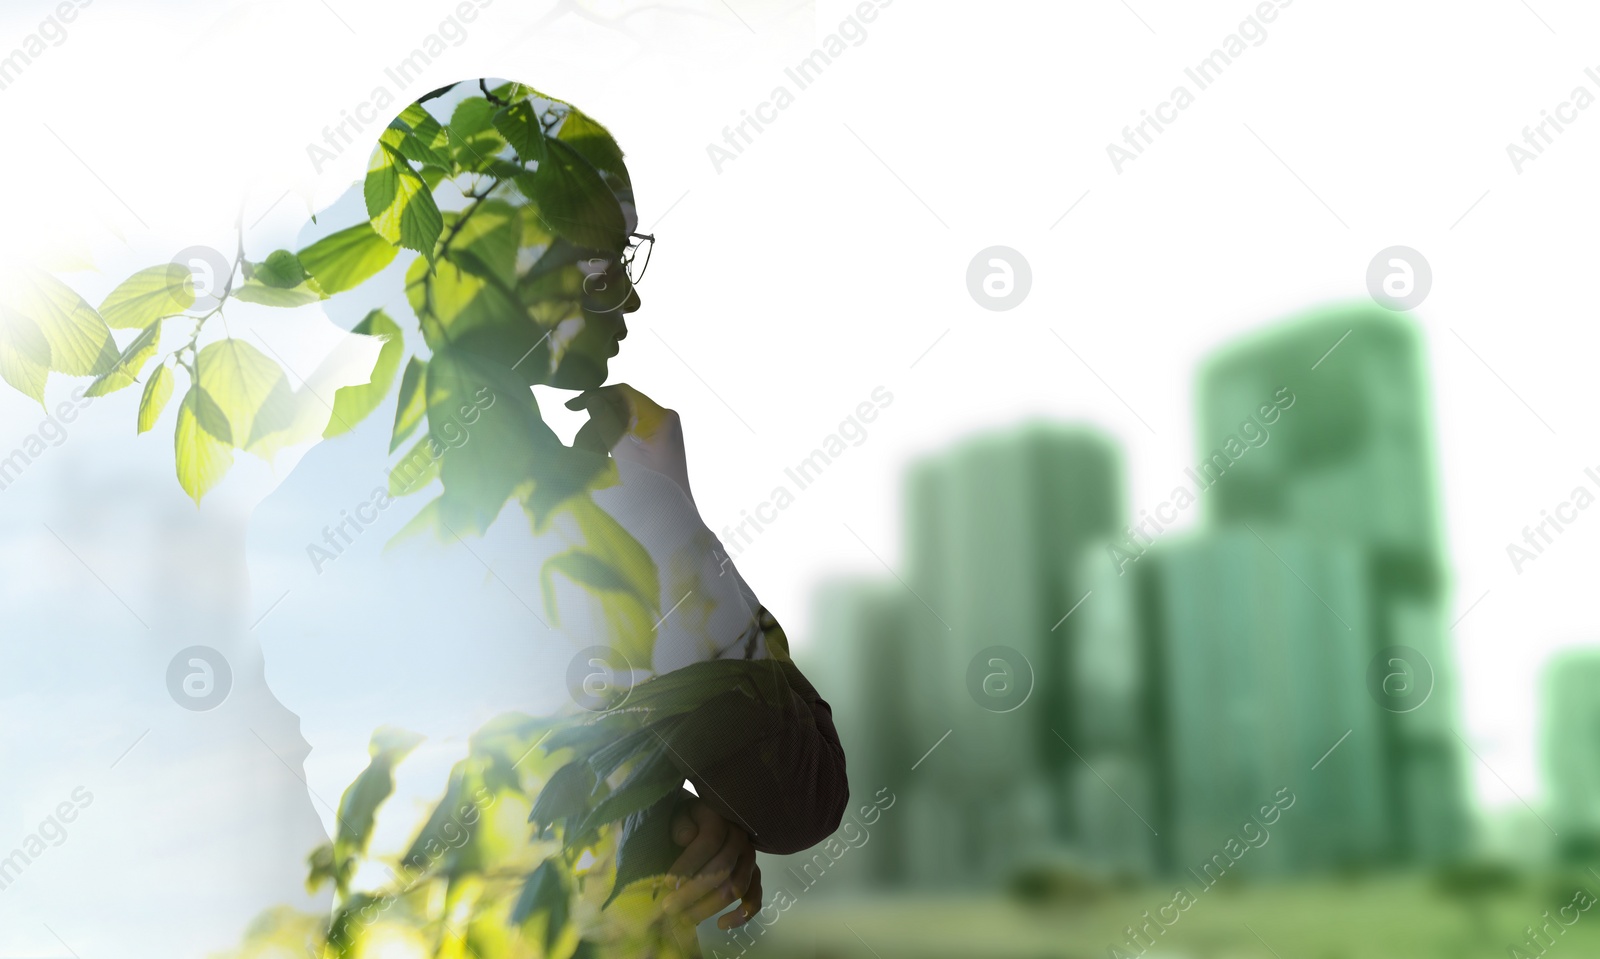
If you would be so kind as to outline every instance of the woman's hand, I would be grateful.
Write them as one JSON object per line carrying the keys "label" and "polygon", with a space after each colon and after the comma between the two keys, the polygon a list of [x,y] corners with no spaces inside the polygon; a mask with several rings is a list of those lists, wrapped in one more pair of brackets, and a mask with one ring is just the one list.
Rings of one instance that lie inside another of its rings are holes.
{"label": "woman's hand", "polygon": [[597,453],[632,462],[671,477],[692,500],[687,474],[685,449],[681,420],[675,411],[663,407],[625,382],[586,391],[568,401],[568,409],[589,411],[590,419],[578,432],[573,444]]}
{"label": "woman's hand", "polygon": [[736,928],[748,922],[761,907],[763,893],[755,851],[745,830],[725,819],[709,805],[697,799],[679,812],[672,825],[672,839],[686,848],[668,872],[680,878],[678,888],[666,898],[667,911],[695,925],[720,912],[736,901],[742,900],[742,908],[722,917],[717,925],[724,930]]}

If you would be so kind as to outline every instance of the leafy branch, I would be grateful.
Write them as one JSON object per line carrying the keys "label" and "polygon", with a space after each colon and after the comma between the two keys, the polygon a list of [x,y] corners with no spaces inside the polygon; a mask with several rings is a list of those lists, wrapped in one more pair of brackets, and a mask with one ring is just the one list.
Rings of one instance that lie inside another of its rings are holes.
{"label": "leafy branch", "polygon": [[[394,791],[395,770],[421,738],[393,727],[378,730],[371,740],[369,765],[344,792],[338,807],[336,836],[309,856],[308,889],[332,883],[339,898],[325,936],[317,944],[321,959],[354,957],[367,931],[380,924],[405,926],[426,937],[433,956],[445,956],[465,940],[477,958],[691,956],[693,937],[659,906],[668,881],[657,849],[629,842],[629,827],[677,791],[685,776],[685,757],[716,767],[742,746],[719,730],[711,737],[693,731],[688,715],[712,698],[733,696],[776,708],[785,696],[782,677],[771,661],[713,660],[640,682],[617,707],[583,719],[538,720],[521,714],[503,714],[473,735],[467,756],[456,764],[442,795],[400,853],[375,857],[369,846],[382,808]],[[367,863],[382,866],[390,880],[372,889],[354,889],[353,878]],[[535,824],[531,839],[522,832],[525,821]]]}
{"label": "leafy branch", "polygon": [[[431,532],[442,541],[487,530],[511,501],[520,504],[536,534],[560,527],[575,545],[550,559],[540,573],[547,613],[558,622],[557,576],[599,600],[607,648],[620,663],[651,663],[660,606],[660,575],[648,553],[590,494],[619,479],[605,450],[568,447],[545,424],[530,385],[600,386],[613,303],[600,303],[587,287],[591,262],[620,260],[634,194],[621,151],[607,130],[574,107],[517,84],[478,83],[482,95],[461,97],[445,120],[425,108],[442,90],[409,106],[381,132],[361,188],[367,216],[296,251],[276,249],[258,261],[246,257],[244,229],[215,302],[198,308],[194,277],[189,267],[166,263],[135,272],[94,308],[58,278],[25,270],[18,299],[0,304],[0,379],[43,404],[49,374],[93,378],[87,394],[100,397],[143,382],[135,423],[140,434],[153,430],[181,385],[173,439],[178,481],[197,504],[225,477],[240,449],[267,460],[286,447],[349,432],[392,401],[391,496],[438,490],[395,539]],[[393,791],[393,770],[417,744],[417,736],[387,728],[374,735],[369,766],[341,799],[337,835],[310,857],[310,886],[333,885],[340,905],[320,944],[327,957],[352,956],[373,921],[397,922],[426,936],[432,955],[458,957],[636,955],[645,939],[659,956],[675,949],[654,904],[659,870],[612,854],[620,849],[618,823],[662,800],[684,780],[667,750],[690,708],[712,694],[761,695],[760,685],[707,664],[643,682],[624,709],[572,727],[510,716],[481,730],[407,852],[389,864],[394,882],[376,893],[351,888],[369,849],[379,808]],[[343,294],[380,302],[351,332],[380,341],[369,382],[339,389],[329,410],[308,386],[293,390],[284,366],[228,331],[227,309],[236,302],[292,311]],[[165,323],[190,321],[178,347],[162,354]],[[403,268],[399,290],[380,281],[393,264]],[[112,331],[137,331],[119,348]]]}

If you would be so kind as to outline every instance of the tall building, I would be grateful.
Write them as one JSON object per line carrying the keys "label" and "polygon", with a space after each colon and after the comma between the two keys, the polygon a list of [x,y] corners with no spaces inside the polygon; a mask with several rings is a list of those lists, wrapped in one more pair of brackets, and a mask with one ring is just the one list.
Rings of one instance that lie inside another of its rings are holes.
{"label": "tall building", "polygon": [[[1429,403],[1420,338],[1413,320],[1366,303],[1323,309],[1282,323],[1219,352],[1201,367],[1197,400],[1199,435],[1196,471],[1207,487],[1199,494],[1209,519],[1220,527],[1274,523],[1313,537],[1351,541],[1361,552],[1368,601],[1365,615],[1370,657],[1393,645],[1419,650],[1431,668],[1433,688],[1427,703],[1406,713],[1380,709],[1388,821],[1395,823],[1396,858],[1438,862],[1461,854],[1467,840],[1464,776],[1458,741],[1451,732],[1457,702],[1447,627],[1448,591]],[[1365,677],[1360,671],[1336,680],[1360,685]]]}
{"label": "tall building", "polygon": [[1551,825],[1558,833],[1561,852],[1569,858],[1600,858],[1600,647],[1565,651],[1552,659],[1545,671],[1541,736],[1544,777],[1550,791]]}
{"label": "tall building", "polygon": [[[1163,836],[1160,864],[1167,873],[1209,875],[1214,857],[1232,838],[1263,843],[1245,865],[1254,874],[1284,874],[1379,862],[1389,849],[1382,758],[1381,720],[1365,686],[1369,642],[1364,555],[1355,545],[1279,526],[1216,529],[1164,542],[1140,563],[1135,587],[1146,631],[1144,641],[1150,697],[1146,714],[1159,758],[1153,791],[1159,803],[1148,813]],[[1261,807],[1283,802],[1277,816],[1262,817]]]}
{"label": "tall building", "polygon": [[1116,540],[1110,538],[1085,545],[1076,559],[1074,577],[1092,596],[1072,617],[1078,621],[1068,696],[1075,714],[1077,767],[1068,766],[1065,776],[1071,790],[1077,847],[1090,864],[1107,873],[1140,877],[1154,875],[1170,857],[1155,820],[1163,804],[1157,790],[1163,751],[1154,713],[1156,692],[1148,681],[1154,656],[1146,647],[1136,589],[1140,577],[1123,573],[1111,556]]}
{"label": "tall building", "polygon": [[[909,727],[911,686],[907,681],[907,664],[913,654],[908,646],[906,605],[916,601],[893,579],[851,577],[831,579],[820,585],[815,595],[810,642],[796,653],[797,663],[829,702],[846,756],[851,811],[858,814],[863,806],[888,806],[888,810],[861,827],[868,835],[834,868],[830,863],[830,886],[893,885],[909,879],[908,825],[903,799],[911,779],[911,766],[927,746],[914,743]],[[813,855],[801,854],[785,865],[808,884],[817,878]]]}
{"label": "tall building", "polygon": [[[951,868],[964,875],[998,872],[1045,836],[1064,841],[1074,820],[1064,772],[1072,757],[1061,741],[1076,735],[1068,702],[1070,650],[1079,626],[1068,614],[1087,591],[1074,581],[1073,560],[1086,542],[1109,535],[1123,515],[1120,467],[1113,445],[1097,433],[1036,421],[1011,430],[980,435],[914,465],[907,480],[906,524],[910,638],[911,730],[926,749],[950,733],[919,769],[932,794],[912,803],[930,830],[949,830],[954,862],[928,865],[935,874]],[[969,674],[981,651],[1006,646],[1000,659],[977,663],[981,682],[1027,685],[1027,699],[1009,711],[994,711],[1005,703],[981,703],[969,687]]]}

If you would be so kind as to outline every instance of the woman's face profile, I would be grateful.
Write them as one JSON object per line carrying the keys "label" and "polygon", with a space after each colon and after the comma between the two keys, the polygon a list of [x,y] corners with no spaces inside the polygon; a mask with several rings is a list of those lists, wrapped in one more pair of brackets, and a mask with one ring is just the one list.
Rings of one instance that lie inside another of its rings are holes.
{"label": "woman's face profile", "polygon": [[582,391],[606,385],[610,362],[627,334],[626,316],[642,305],[634,287],[648,264],[653,237],[639,234],[633,187],[620,147],[604,127],[573,106],[515,82],[482,77],[438,88],[403,109],[378,140],[363,189],[369,217],[379,237],[412,250],[432,249],[434,254],[416,261],[407,277],[407,296],[418,313],[429,349],[447,352],[446,365],[472,353],[495,366],[504,365],[525,383]]}
{"label": "woman's face profile", "polygon": [[[565,389],[592,389],[604,385],[609,375],[609,359],[620,352],[620,342],[628,333],[625,316],[640,309],[642,302],[619,257],[603,257],[578,262],[575,267],[583,272],[583,296],[580,320],[568,321],[582,323],[571,336],[548,384]],[[625,207],[632,221],[631,208]]]}

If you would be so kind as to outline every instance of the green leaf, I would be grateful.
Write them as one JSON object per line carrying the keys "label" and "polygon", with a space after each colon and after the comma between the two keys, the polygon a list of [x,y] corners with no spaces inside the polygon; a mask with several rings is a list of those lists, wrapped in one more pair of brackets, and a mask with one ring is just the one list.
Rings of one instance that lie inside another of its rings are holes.
{"label": "green leaf", "polygon": [[595,778],[594,795],[600,795],[606,788],[605,782],[615,771],[631,761],[647,754],[652,750],[660,748],[661,732],[659,728],[647,724],[602,745],[589,756],[587,762]]}
{"label": "green leaf", "polygon": [[524,932],[531,935],[542,932],[538,939],[544,943],[540,954],[553,954],[554,946],[569,924],[572,898],[564,868],[555,857],[543,862],[528,878],[512,911],[511,918],[512,923],[523,927]]}
{"label": "green leaf", "polygon": [[306,882],[307,891],[314,894],[326,882],[337,881],[337,872],[332,842],[326,842],[317,846],[307,858],[310,868]]}
{"label": "green leaf", "polygon": [[426,411],[425,396],[421,388],[427,365],[415,356],[411,356],[402,377],[394,426],[390,446],[391,454],[407,438],[411,435],[420,423]]}
{"label": "green leaf", "polygon": [[74,376],[100,376],[116,362],[119,352],[108,325],[82,297],[53,276],[31,268],[24,268],[19,278],[19,295],[12,307],[33,322],[50,346],[49,366],[51,370]]}
{"label": "green leaf", "polygon": [[618,199],[593,166],[569,144],[560,139],[543,140],[547,150],[535,171],[519,175],[515,181],[519,189],[536,207],[536,214],[549,229],[580,247],[604,253],[620,254],[626,244],[625,220]]}
{"label": "green leaf", "polygon": [[408,300],[422,325],[425,341],[436,353],[469,331],[487,327],[503,327],[516,323],[532,332],[532,324],[526,321],[525,309],[512,292],[458,264],[453,252],[430,264],[425,258],[418,258],[407,273]]}
{"label": "green leaf", "polygon": [[212,437],[223,444],[232,445],[234,435],[232,425],[229,421],[226,413],[209,392],[202,386],[195,398],[195,414],[199,427]]}
{"label": "green leaf", "polygon": [[352,893],[342,903],[329,924],[326,939],[326,947],[321,956],[331,955],[332,959],[350,959],[363,954],[364,937],[373,924],[363,914],[371,915],[371,907],[382,902],[384,897],[358,891]]}
{"label": "green leaf", "polygon": [[531,486],[540,462],[539,449],[560,445],[540,416],[533,394],[502,364],[451,346],[436,352],[428,364],[425,387],[429,434],[444,452],[440,475],[444,486],[441,520],[458,533],[485,531],[519,487]]}
{"label": "green leaf", "polygon": [[313,280],[307,280],[291,288],[271,286],[261,282],[259,273],[233,290],[233,297],[241,301],[282,308],[294,308],[318,302],[328,297]]}
{"label": "green leaf", "polygon": [[291,289],[300,285],[307,278],[307,273],[294,253],[280,249],[269,254],[266,260],[258,264],[253,264],[253,279],[267,286],[280,289]]}
{"label": "green leaf", "polygon": [[604,129],[573,109],[563,121],[563,131],[571,124],[571,135],[552,138],[545,134],[533,104],[525,100],[500,109],[494,116],[494,124],[524,163],[536,165],[534,170],[514,175],[516,184],[533,205],[533,211],[550,230],[581,247],[604,252],[620,252],[626,241],[624,217],[616,194],[599,173],[604,168],[617,177],[618,185],[630,192],[620,152]]}
{"label": "green leaf", "polygon": [[621,572],[597,555],[581,549],[573,549],[552,557],[545,563],[556,572],[560,572],[579,584],[592,590],[625,591],[631,590],[631,583]]}
{"label": "green leaf", "polygon": [[571,749],[580,757],[584,757],[596,750],[640,728],[646,717],[645,713],[622,710],[613,710],[598,714],[595,718],[587,722],[573,723],[558,729],[545,738],[543,748],[547,755],[552,755],[565,749]]}
{"label": "green leaf", "polygon": [[431,436],[423,435],[389,472],[388,489],[390,496],[397,498],[412,494],[426,488],[439,476],[442,457],[433,455],[435,444]]}
{"label": "green leaf", "polygon": [[618,478],[616,462],[605,455],[574,447],[559,446],[544,453],[545,462],[539,473],[538,482],[523,499],[524,511],[529,515],[534,532],[540,535],[548,530],[550,521],[559,510],[571,503],[576,502],[588,491],[614,485]]}
{"label": "green leaf", "polygon": [[453,136],[460,138],[467,138],[491,128],[497,107],[484,97],[468,97],[459,102],[453,112],[449,127]]}
{"label": "green leaf", "polygon": [[175,449],[177,472],[181,486],[198,505],[205,494],[221,480],[232,464],[232,452],[226,441],[220,440],[201,426],[199,409],[209,401],[203,388],[195,384],[189,390],[180,407],[175,435]]}
{"label": "green leaf", "polygon": [[461,822],[461,812],[469,792],[475,793],[481,782],[480,777],[468,774],[468,762],[462,761],[453,767],[444,795],[431,812],[400,861],[410,883],[423,876],[441,873],[454,876],[459,852],[470,842],[477,823]]}
{"label": "green leaf", "polygon": [[559,615],[556,609],[554,575],[559,573],[593,593],[609,591],[631,594],[632,585],[622,572],[592,552],[581,549],[571,549],[548,558],[541,567],[541,584],[547,612],[553,624],[559,624]]}
{"label": "green leaf", "polygon": [[410,164],[392,145],[380,138],[379,148],[375,153],[365,180],[364,195],[372,227],[384,240],[422,253],[430,259],[443,226],[443,219],[427,185]]}
{"label": "green leaf", "polygon": [[485,172],[505,143],[492,123],[496,107],[483,97],[471,97],[461,101],[454,110],[446,134],[453,157],[460,168],[475,172]]}
{"label": "green leaf", "polygon": [[553,243],[557,242],[557,238],[539,218],[534,211],[525,207],[519,208],[522,231],[520,246],[529,249],[543,248],[547,250]]}
{"label": "green leaf", "polygon": [[381,310],[373,310],[352,330],[354,334],[381,337],[384,341],[368,383],[344,387],[338,390],[335,396],[333,414],[324,432],[324,438],[330,438],[343,434],[362,421],[381,404],[393,383],[404,349],[403,335],[398,325]]}
{"label": "green leaf", "polygon": [[378,234],[370,222],[362,222],[322,239],[300,251],[299,262],[314,279],[323,293],[330,295],[352,289],[388,266],[398,253],[399,247]]}
{"label": "green leaf", "polygon": [[486,787],[494,792],[508,792],[532,801],[539,793],[538,787],[554,770],[554,764],[549,764],[546,756],[533,756],[534,749],[546,734],[555,730],[562,720],[551,717],[534,717],[522,712],[503,712],[472,734],[468,743],[473,755],[484,759],[480,774]]}
{"label": "green leaf", "polygon": [[502,108],[492,114],[492,123],[524,164],[534,164],[542,162],[547,155],[546,134],[537,114],[535,105],[531,101],[523,100]]}
{"label": "green leaf", "polygon": [[[649,807],[674,791],[684,780],[684,774],[675,764],[668,748],[663,743],[649,752],[636,764],[625,781],[593,809],[586,826],[611,823]],[[624,887],[619,883],[614,886],[606,905]]]}
{"label": "green leaf", "polygon": [[160,365],[151,375],[146,383],[142,394],[138,411],[138,427],[137,432],[141,434],[151,429],[159,418],[171,396],[174,388],[174,377],[171,369],[165,365]]}
{"label": "green leaf", "polygon": [[616,179],[621,186],[631,193],[631,181],[624,162],[623,153],[613,137],[607,129],[577,109],[573,108],[568,111],[557,135],[560,140],[568,144],[597,170]]}
{"label": "green leaf", "polygon": [[423,165],[419,172],[425,184],[430,192],[437,190],[440,184],[444,182],[449,176],[444,170],[431,164]]}
{"label": "green leaf", "polygon": [[506,101],[533,98],[550,100],[551,98],[518,81],[507,81],[489,90],[490,94],[499,100]]}
{"label": "green leaf", "polygon": [[182,313],[193,305],[195,298],[192,272],[182,265],[170,263],[137,272],[109,294],[102,303],[99,312],[109,326],[124,329],[144,329],[158,319]]}
{"label": "green leaf", "polygon": [[195,360],[200,384],[215,401],[229,427],[229,444],[254,453],[259,451],[267,438],[292,426],[295,420],[295,402],[284,371],[272,360],[244,340],[230,338],[215,342],[201,349]]}
{"label": "green leaf", "polygon": [[422,736],[390,726],[383,726],[374,733],[369,746],[370,763],[342,795],[338,811],[338,825],[334,842],[334,857],[338,875],[347,879],[343,864],[366,852],[370,841],[378,809],[392,793],[394,788],[393,769],[423,740]]}
{"label": "green leaf", "polygon": [[476,275],[499,279],[508,290],[517,283],[516,266],[521,231],[521,211],[506,201],[487,199],[480,203],[450,241],[453,254],[472,253],[472,261],[458,258],[457,262]]}
{"label": "green leaf", "polygon": [[158,351],[161,331],[161,320],[154,321],[132,340],[112,369],[94,381],[84,394],[89,397],[100,397],[135,384],[146,362]]}
{"label": "green leaf", "polygon": [[571,817],[581,818],[588,813],[588,800],[598,784],[592,769],[587,762],[575,761],[565,765],[549,778],[541,789],[529,815],[529,822],[543,829]]}
{"label": "green leaf", "polygon": [[779,705],[787,702],[786,683],[775,660],[751,661],[729,659],[702,661],[651,678],[634,686],[629,695],[627,708],[646,710],[652,716],[676,716],[698,708],[714,697],[733,690],[768,705]]}
{"label": "green leaf", "polygon": [[[580,297],[582,292],[583,270],[574,268],[591,254],[564,239],[556,238],[545,249],[538,259],[519,280],[519,292],[536,297],[559,296],[575,299]],[[538,224],[538,217],[531,212],[524,219]]]}
{"label": "green leaf", "polygon": [[420,103],[412,103],[400,115],[399,120],[408,127],[409,133],[398,145],[403,155],[416,162],[436,166],[447,172],[453,168],[453,162],[449,152],[449,139],[439,121]]}
{"label": "green leaf", "polygon": [[[540,744],[556,731],[571,723],[571,718],[545,715],[536,716],[514,711],[499,714],[473,732],[469,738],[469,749],[475,755],[496,756],[511,759],[518,763],[527,761],[530,749]],[[543,764],[537,758],[529,766],[530,771],[541,769]]]}
{"label": "green leaf", "polygon": [[395,547],[406,541],[432,532],[438,540],[443,541],[446,535],[440,520],[442,495],[430,501],[385,544],[386,551]]}
{"label": "green leaf", "polygon": [[[590,556],[606,571],[601,573],[593,563],[589,568],[542,568],[541,585],[548,613],[555,622],[554,592],[550,574],[557,571],[592,589],[601,590],[601,610],[606,628],[603,640],[613,656],[614,667],[648,668],[653,659],[655,624],[661,613],[659,570],[639,540],[589,497],[572,495],[564,501],[585,542],[578,549]],[[547,489],[553,485],[567,485],[561,474],[547,466],[540,473],[539,482]],[[546,514],[544,526],[534,517],[535,532],[548,526],[550,516]],[[615,466],[608,458],[592,457],[603,463]],[[525,503],[531,514],[535,509]]]}
{"label": "green leaf", "polygon": [[0,304],[0,377],[16,389],[43,405],[51,352],[49,343],[34,322],[27,317]]}

